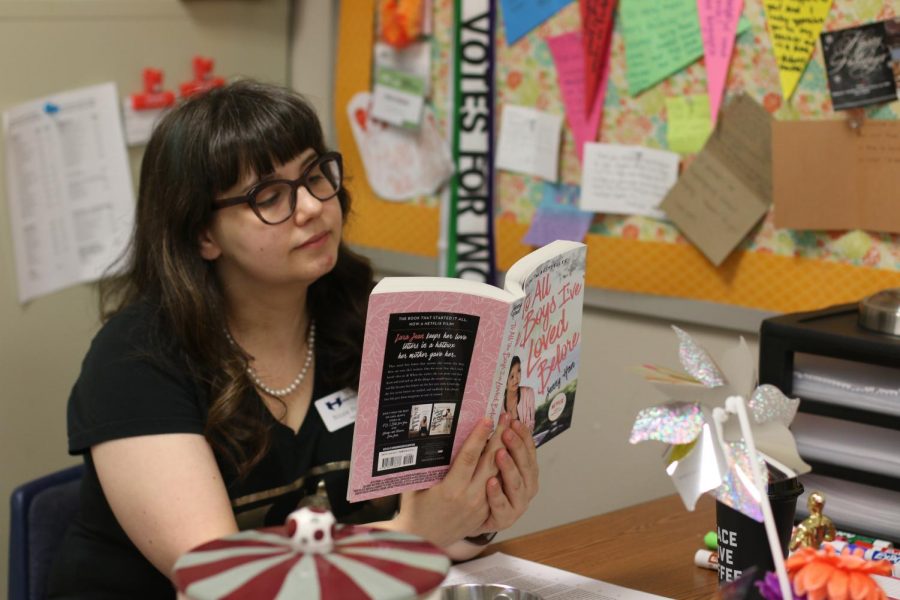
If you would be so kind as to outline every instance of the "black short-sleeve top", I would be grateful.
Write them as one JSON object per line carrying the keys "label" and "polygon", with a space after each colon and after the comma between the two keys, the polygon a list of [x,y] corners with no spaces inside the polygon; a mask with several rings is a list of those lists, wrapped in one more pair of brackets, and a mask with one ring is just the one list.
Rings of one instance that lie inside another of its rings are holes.
{"label": "black short-sleeve top", "polygon": [[[187,360],[180,355],[175,344],[154,326],[153,312],[147,304],[137,303],[125,309],[108,321],[93,340],[68,403],[69,453],[83,455],[86,467],[81,489],[80,509],[59,550],[50,584],[50,598],[174,598],[174,592],[169,580],[152,566],[131,542],[114,517],[100,485],[89,451],[92,446],[111,440],[135,436],[171,433],[203,433],[209,398],[208,390],[190,373]],[[272,441],[270,451],[246,477],[239,480],[230,464],[220,456],[216,457],[240,529],[282,524],[288,514],[303,503],[326,494],[338,521],[358,523],[390,518],[396,506],[395,500],[349,504],[346,499],[353,426],[349,425],[330,433],[312,404],[297,433],[276,420],[252,391],[264,418],[271,422]],[[313,400],[338,390],[321,389],[319,373],[328,366],[316,361]],[[159,348],[170,349],[162,357]]]}

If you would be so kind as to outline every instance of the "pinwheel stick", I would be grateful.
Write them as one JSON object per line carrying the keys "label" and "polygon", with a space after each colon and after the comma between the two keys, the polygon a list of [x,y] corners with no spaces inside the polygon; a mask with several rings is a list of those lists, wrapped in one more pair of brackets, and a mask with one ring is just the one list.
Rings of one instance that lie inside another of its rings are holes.
{"label": "pinwheel stick", "polygon": [[[782,599],[789,599],[793,598],[790,585],[785,566],[784,558],[772,512],[767,492],[767,482],[764,480],[757,460],[749,460],[755,485],[758,491],[764,519],[764,524],[779,583]],[[751,457],[757,457],[756,445],[751,431],[749,418],[744,398],[740,396],[731,396],[726,399],[725,406],[726,411],[735,414],[738,418],[743,438]]]}

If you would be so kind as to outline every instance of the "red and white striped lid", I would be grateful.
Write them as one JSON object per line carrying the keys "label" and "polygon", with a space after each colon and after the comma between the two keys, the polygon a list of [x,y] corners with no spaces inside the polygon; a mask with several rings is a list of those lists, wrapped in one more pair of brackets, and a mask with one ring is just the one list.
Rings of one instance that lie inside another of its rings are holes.
{"label": "red and white striped lid", "polygon": [[201,545],[180,558],[175,564],[175,581],[178,588],[193,600],[234,599],[344,599],[348,598],[395,599],[416,598],[438,587],[443,580],[450,566],[449,558],[435,546],[414,535],[357,526],[334,526],[331,550],[311,549],[300,541],[291,520],[288,525],[242,532]]}

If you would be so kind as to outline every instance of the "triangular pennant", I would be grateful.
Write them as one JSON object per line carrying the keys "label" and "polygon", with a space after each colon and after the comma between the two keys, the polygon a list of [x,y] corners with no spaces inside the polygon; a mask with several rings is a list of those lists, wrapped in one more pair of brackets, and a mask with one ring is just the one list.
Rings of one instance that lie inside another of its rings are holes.
{"label": "triangular pennant", "polygon": [[764,0],[764,5],[770,38],[779,72],[781,86],[784,99],[790,100],[812,54],[833,0]]}
{"label": "triangular pennant", "polygon": [[704,49],[711,122],[715,125],[721,103],[733,50],[738,22],[743,8],[743,0],[697,0],[698,14]]}
{"label": "triangular pennant", "polygon": [[608,62],[604,64],[594,102],[589,111],[584,111],[583,97],[587,94],[584,77],[582,33],[576,31],[545,39],[556,66],[558,82],[565,108],[566,118],[573,135],[578,158],[582,161],[584,143],[596,140],[598,129],[602,120],[604,102],[609,69]]}
{"label": "triangular pennant", "polygon": [[585,86],[584,111],[589,114],[592,109],[608,59],[614,23],[614,14],[618,0],[579,0],[582,24],[582,41],[584,50]]}

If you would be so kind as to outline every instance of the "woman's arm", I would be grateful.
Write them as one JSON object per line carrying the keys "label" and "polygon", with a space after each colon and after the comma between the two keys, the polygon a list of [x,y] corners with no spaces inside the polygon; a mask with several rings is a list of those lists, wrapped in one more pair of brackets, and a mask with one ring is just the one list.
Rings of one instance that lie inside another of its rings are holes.
{"label": "woman's arm", "polygon": [[238,531],[225,487],[211,449],[203,436],[196,434],[161,434],[124,438],[102,443],[91,448],[91,453],[103,491],[117,520],[136,547],[161,572],[170,578],[177,557],[203,543]]}

